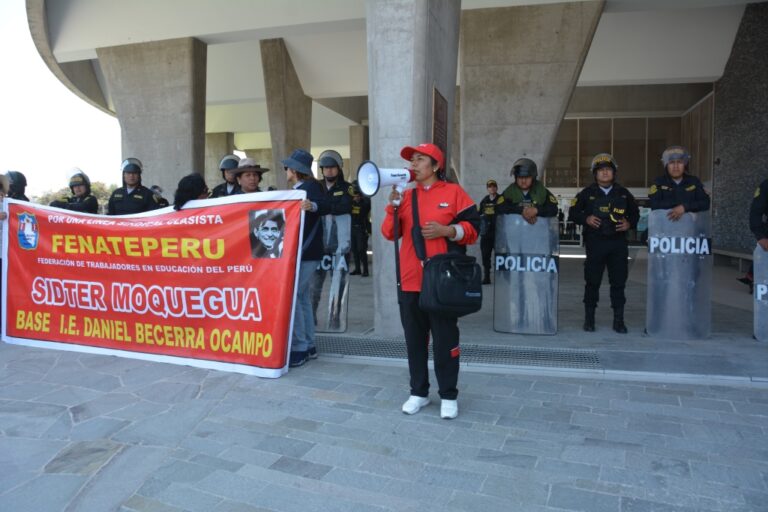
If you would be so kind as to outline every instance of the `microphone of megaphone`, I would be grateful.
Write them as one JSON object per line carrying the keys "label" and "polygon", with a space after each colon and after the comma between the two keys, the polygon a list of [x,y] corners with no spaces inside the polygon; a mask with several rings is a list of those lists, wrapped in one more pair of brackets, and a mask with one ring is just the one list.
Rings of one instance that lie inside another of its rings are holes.
{"label": "microphone of megaphone", "polygon": [[373,161],[365,161],[359,166],[357,175],[359,188],[362,194],[368,197],[372,197],[383,187],[394,185],[400,193],[409,182],[413,181],[414,177],[413,173],[410,169],[404,168],[379,168]]}

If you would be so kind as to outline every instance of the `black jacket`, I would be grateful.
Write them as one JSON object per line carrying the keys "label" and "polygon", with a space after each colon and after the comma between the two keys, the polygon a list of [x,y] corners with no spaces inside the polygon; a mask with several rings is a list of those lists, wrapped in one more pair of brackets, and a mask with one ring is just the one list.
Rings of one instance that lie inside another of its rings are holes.
{"label": "black jacket", "polygon": [[488,194],[482,199],[478,206],[478,210],[481,220],[480,231],[480,235],[485,236],[494,237],[495,234],[497,206],[501,201],[502,195],[498,193],[493,201]]}
{"label": "black jacket", "polygon": [[330,210],[324,188],[319,182],[313,179],[309,179],[301,182],[297,189],[306,191],[306,198],[316,204],[318,209],[314,212],[304,211],[305,221],[303,230],[302,249],[301,261],[317,261],[322,259],[324,254],[323,235],[323,226],[320,217],[330,213]]}
{"label": "black jacket", "polygon": [[371,202],[369,198],[363,196],[359,202],[352,201],[351,224],[353,230],[365,231],[368,234],[371,230],[370,216],[371,206]]}
{"label": "black jacket", "polygon": [[676,184],[666,172],[665,175],[656,178],[648,193],[651,210],[664,209],[670,209],[682,204],[687,212],[695,212],[706,211],[710,209],[710,198],[704,189],[700,180],[696,177],[688,174],[684,174],[680,183]]}
{"label": "black jacket", "polygon": [[116,189],[110,197],[107,207],[107,215],[119,215],[134,214],[154,210],[160,208],[159,197],[149,189],[142,185],[139,185],[129,194],[124,186]]}
{"label": "black jacket", "polygon": [[322,186],[326,191],[326,197],[328,204],[330,215],[339,215],[350,214],[352,211],[352,198],[354,194],[353,187],[348,183],[339,177],[331,187],[326,189],[325,181],[320,182]]}
{"label": "black jacket", "polygon": [[[585,239],[594,238],[626,238],[626,232],[619,232],[615,230],[617,223],[622,219],[628,220],[632,228],[636,227],[639,217],[639,209],[633,195],[624,187],[615,182],[607,196],[597,183],[593,183],[578,193],[569,210],[569,220],[585,227],[583,232]],[[591,214],[601,219],[601,227],[596,229],[588,225],[586,220]]]}
{"label": "black jacket", "polygon": [[240,189],[239,185],[236,182],[231,193],[227,193],[227,183],[225,182],[218,185],[213,189],[210,197],[213,198],[221,197],[225,197],[230,195],[234,195],[238,193]]}
{"label": "black jacket", "polygon": [[749,217],[749,221],[750,229],[758,240],[768,237],[768,179],[761,183],[755,192],[754,197],[751,203]]}
{"label": "black jacket", "polygon": [[98,212],[98,201],[93,195],[89,194],[83,197],[71,196],[63,200],[56,200],[50,203],[51,206],[77,212],[97,214]]}

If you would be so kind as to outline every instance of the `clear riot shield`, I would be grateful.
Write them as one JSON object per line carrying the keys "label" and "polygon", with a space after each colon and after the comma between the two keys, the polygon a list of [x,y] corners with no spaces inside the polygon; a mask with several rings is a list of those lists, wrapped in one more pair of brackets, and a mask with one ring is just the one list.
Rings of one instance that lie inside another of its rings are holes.
{"label": "clear riot shield", "polygon": [[763,250],[758,244],[755,249],[753,254],[754,302],[754,335],[757,340],[763,342],[768,342],[768,251]]}
{"label": "clear riot shield", "polygon": [[351,246],[351,214],[343,215],[327,215],[322,217],[325,253],[315,273],[312,283],[312,303],[317,332],[345,332],[347,328],[347,320],[349,285],[348,272],[348,259]]}
{"label": "clear riot shield", "polygon": [[494,331],[527,334],[556,334],[557,328],[559,269],[559,228],[557,218],[540,218],[532,226],[520,214],[497,215],[494,264]]}
{"label": "clear riot shield", "polygon": [[647,282],[646,328],[648,335],[680,340],[708,338],[711,328],[711,299],[713,259],[712,255],[711,224],[709,212],[685,213],[677,222],[667,219],[668,210],[655,210],[648,215],[648,259]]}

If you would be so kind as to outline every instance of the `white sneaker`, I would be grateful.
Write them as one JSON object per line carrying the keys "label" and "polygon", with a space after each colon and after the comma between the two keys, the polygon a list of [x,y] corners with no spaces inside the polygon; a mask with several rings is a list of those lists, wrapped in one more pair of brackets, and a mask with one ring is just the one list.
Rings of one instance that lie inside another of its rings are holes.
{"label": "white sneaker", "polygon": [[422,397],[411,395],[407,401],[403,404],[402,409],[403,413],[411,415],[417,413],[422,408],[428,405],[430,401],[428,397]]}
{"label": "white sneaker", "polygon": [[458,415],[458,404],[457,400],[451,400],[443,399],[441,402],[441,418],[446,419],[455,419]]}

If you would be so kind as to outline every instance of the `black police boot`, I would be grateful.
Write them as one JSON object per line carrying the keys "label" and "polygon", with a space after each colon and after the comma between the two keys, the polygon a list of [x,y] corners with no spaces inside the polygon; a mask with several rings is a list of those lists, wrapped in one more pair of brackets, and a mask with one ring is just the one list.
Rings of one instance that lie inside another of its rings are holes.
{"label": "black police boot", "polygon": [[618,307],[614,309],[613,330],[618,333],[625,334],[628,332],[624,322],[624,307]]}
{"label": "black police boot", "polygon": [[593,306],[585,306],[585,319],[583,327],[584,331],[591,332],[595,332],[595,312],[596,308]]}
{"label": "black police boot", "polygon": [[483,278],[482,284],[491,284],[490,275],[489,271],[486,271],[484,274],[484,280]]}

